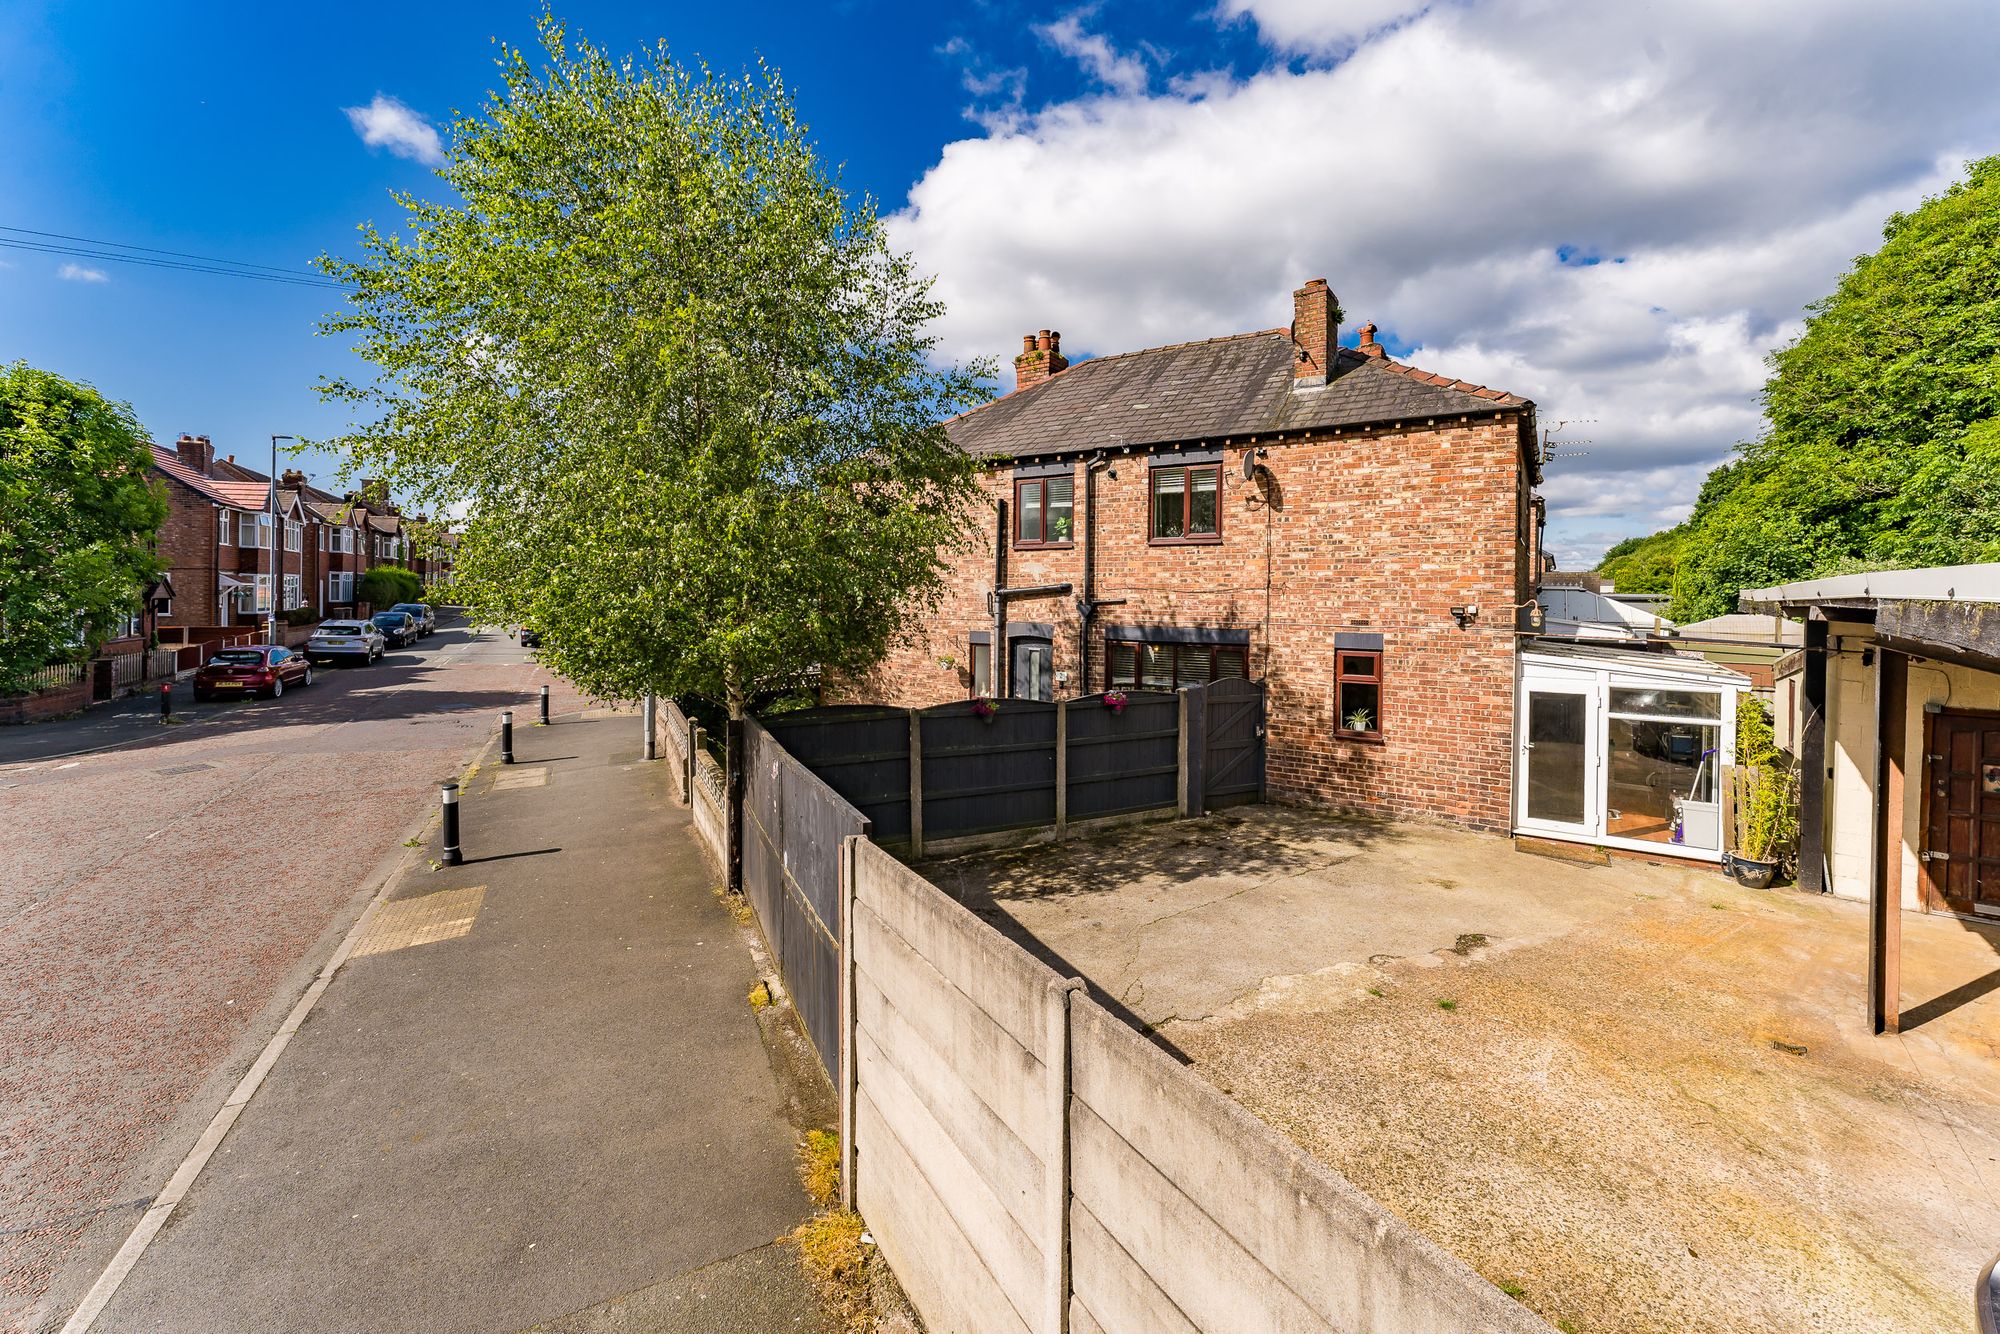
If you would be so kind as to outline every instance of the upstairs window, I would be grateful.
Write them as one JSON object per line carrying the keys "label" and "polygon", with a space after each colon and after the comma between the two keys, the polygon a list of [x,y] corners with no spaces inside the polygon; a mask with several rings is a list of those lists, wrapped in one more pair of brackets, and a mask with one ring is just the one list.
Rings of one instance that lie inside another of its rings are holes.
{"label": "upstairs window", "polygon": [[219,513],[219,528],[218,541],[220,545],[234,545],[234,512],[228,509],[221,509]]}
{"label": "upstairs window", "polygon": [[1045,479],[1017,481],[1016,486],[1016,526],[1015,543],[1017,547],[1065,547],[1073,545],[1074,503],[1074,483],[1071,477],[1051,477]]}
{"label": "upstairs window", "polygon": [[1210,542],[1220,540],[1220,464],[1184,466],[1158,467],[1151,469],[1151,540],[1158,542]]}

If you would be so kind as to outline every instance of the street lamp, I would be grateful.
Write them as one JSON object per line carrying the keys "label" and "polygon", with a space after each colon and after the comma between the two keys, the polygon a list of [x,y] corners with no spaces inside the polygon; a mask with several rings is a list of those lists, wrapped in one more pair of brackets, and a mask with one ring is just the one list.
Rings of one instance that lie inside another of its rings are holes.
{"label": "street lamp", "polygon": [[271,599],[267,625],[267,642],[276,646],[279,642],[277,626],[279,600],[282,583],[282,568],[279,550],[279,527],[281,522],[278,507],[279,476],[277,467],[278,441],[284,438],[303,444],[301,438],[291,435],[274,434],[271,438],[270,487],[269,493],[270,515],[270,548],[271,554],[270,585]]}

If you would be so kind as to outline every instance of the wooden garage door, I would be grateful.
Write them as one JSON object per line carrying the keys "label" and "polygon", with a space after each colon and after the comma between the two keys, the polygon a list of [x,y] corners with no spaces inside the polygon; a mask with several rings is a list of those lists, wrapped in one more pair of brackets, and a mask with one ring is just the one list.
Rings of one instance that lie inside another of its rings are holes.
{"label": "wooden garage door", "polygon": [[1963,913],[2000,914],[2000,715],[1946,711],[1930,716],[1925,761],[1926,797],[1923,879],[1927,909]]}

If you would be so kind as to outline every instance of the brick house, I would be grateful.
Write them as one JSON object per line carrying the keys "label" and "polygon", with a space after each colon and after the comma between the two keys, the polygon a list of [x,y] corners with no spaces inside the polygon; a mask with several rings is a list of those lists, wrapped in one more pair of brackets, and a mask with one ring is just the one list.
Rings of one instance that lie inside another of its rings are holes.
{"label": "brick house", "polygon": [[270,548],[272,480],[227,459],[216,459],[208,437],[182,435],[173,451],[152,445],[154,474],[166,482],[169,514],[157,541],[176,595],[170,607],[157,617],[161,626],[220,626],[255,623],[268,612],[274,587],[281,597],[286,588],[303,586],[303,516],[296,502],[280,505],[281,538],[279,555],[285,580],[274,582]]}
{"label": "brick house", "polygon": [[[1164,689],[1240,674],[1267,680],[1267,786],[1275,799],[1491,829],[1510,828],[1517,643],[1540,563],[1535,405],[1520,397],[1396,363],[1363,324],[1356,349],[1338,348],[1338,305],[1323,279],[1297,290],[1293,326],[1067,363],[1053,331],[1025,337],[1014,392],[947,423],[952,440],[978,459],[991,506],[978,539],[956,557],[943,602],[850,694],[909,707],[987,693],[1042,698],[1090,694],[1110,686]],[[1003,645],[996,646],[995,587],[1006,589]]]}

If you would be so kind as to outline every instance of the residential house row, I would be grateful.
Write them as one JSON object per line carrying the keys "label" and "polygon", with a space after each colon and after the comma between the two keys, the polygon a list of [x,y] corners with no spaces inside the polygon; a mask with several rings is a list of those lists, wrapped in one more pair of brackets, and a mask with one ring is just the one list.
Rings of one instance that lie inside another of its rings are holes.
{"label": "residential house row", "polygon": [[275,479],[228,456],[217,457],[209,437],[182,435],[172,450],[153,445],[153,474],[164,482],[170,513],[158,536],[158,550],[167,568],[171,597],[155,603],[158,626],[215,627],[256,623],[272,612],[305,609],[320,617],[355,613],[359,580],[370,568],[394,564],[414,570],[427,587],[449,579],[452,538],[419,538],[381,483],[372,480],[345,497],[312,485],[300,470],[286,470]]}

